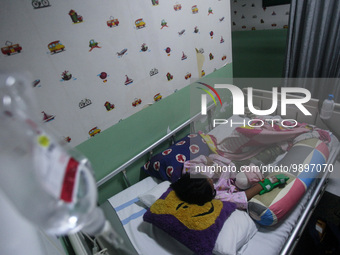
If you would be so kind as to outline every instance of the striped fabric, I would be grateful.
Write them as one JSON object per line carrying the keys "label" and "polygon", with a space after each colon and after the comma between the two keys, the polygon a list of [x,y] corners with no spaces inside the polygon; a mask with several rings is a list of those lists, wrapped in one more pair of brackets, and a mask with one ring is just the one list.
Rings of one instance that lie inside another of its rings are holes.
{"label": "striped fabric", "polygon": [[284,218],[284,216],[291,211],[304,194],[307,189],[316,178],[322,176],[327,160],[329,156],[329,150],[326,144],[320,140],[315,138],[304,140],[295,144],[281,161],[277,165],[281,169],[287,171],[279,172],[272,172],[267,176],[270,176],[282,173],[290,177],[285,186],[276,188],[269,192],[262,195],[258,195],[254,197],[249,201],[248,206],[250,216],[258,223],[262,225],[269,226],[274,225]]}

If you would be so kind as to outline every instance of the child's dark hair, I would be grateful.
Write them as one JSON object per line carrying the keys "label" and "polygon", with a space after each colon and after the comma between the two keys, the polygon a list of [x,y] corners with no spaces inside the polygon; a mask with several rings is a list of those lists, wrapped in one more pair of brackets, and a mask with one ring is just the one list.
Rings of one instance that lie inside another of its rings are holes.
{"label": "child's dark hair", "polygon": [[197,174],[194,178],[190,178],[190,174],[185,174],[179,179],[174,183],[169,186],[175,191],[175,192],[178,197],[183,201],[192,204],[203,205],[207,202],[211,201],[215,196],[215,191],[210,183],[209,184],[208,178],[204,177],[197,178]]}

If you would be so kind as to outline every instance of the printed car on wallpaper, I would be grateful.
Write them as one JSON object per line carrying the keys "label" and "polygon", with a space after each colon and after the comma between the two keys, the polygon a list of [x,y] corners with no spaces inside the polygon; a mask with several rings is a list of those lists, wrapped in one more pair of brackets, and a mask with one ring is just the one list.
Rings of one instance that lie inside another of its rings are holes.
{"label": "printed car on wallpaper", "polygon": [[95,136],[95,135],[100,133],[101,132],[101,128],[100,130],[97,126],[93,128],[88,132],[91,137]]}
{"label": "printed car on wallpaper", "polygon": [[193,14],[197,14],[198,13],[198,9],[197,5],[194,5],[194,7],[193,5],[191,9]]}
{"label": "printed car on wallpaper", "polygon": [[159,0],[151,0],[153,6],[155,6],[159,5]]}
{"label": "printed car on wallpaper", "polygon": [[115,105],[110,103],[111,102],[107,101],[104,103],[104,107],[105,107],[107,111],[110,111],[115,108]]}
{"label": "printed car on wallpaper", "polygon": [[158,94],[154,95],[154,101],[156,102],[162,99],[162,95],[160,93],[156,93]]}
{"label": "printed car on wallpaper", "polygon": [[119,20],[114,18],[112,15],[110,18],[111,19],[107,21],[107,26],[111,28],[114,27],[118,26],[119,24]]}
{"label": "printed car on wallpaper", "polygon": [[173,6],[175,11],[178,11],[182,9],[182,8],[181,4],[176,4]]}
{"label": "printed car on wallpaper", "polygon": [[1,52],[5,55],[8,55],[9,56],[16,53],[20,53],[22,49],[22,47],[18,44],[12,44],[12,42],[7,41],[4,47],[1,48]]}
{"label": "printed car on wallpaper", "polygon": [[187,79],[191,78],[192,74],[188,72],[187,73],[185,76],[186,81]]}
{"label": "printed car on wallpaper", "polygon": [[173,75],[168,72],[166,75],[168,81],[171,81],[173,79]]}
{"label": "printed car on wallpaper", "polygon": [[77,12],[71,9],[69,12],[69,15],[71,19],[74,24],[83,22],[83,18],[82,16],[77,14]]}
{"label": "printed car on wallpaper", "polygon": [[51,54],[60,53],[58,52],[63,52],[65,50],[65,46],[58,40],[56,41],[54,41],[48,44],[48,49],[49,49]]}
{"label": "printed car on wallpaper", "polygon": [[139,98],[138,100],[136,97],[132,103],[132,106],[135,107],[141,104],[142,102],[143,101]]}
{"label": "printed car on wallpaper", "polygon": [[141,29],[145,27],[146,25],[146,24],[143,19],[144,18],[139,18],[141,19],[137,19],[135,22],[136,29]]}

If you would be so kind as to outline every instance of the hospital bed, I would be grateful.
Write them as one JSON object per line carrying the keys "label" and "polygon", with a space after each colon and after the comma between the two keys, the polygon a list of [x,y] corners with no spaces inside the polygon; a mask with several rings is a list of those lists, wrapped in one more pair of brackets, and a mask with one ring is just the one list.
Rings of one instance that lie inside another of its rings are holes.
{"label": "hospital bed", "polygon": [[[222,228],[217,240],[220,246],[214,248],[214,254],[288,254],[292,253],[307,223],[326,188],[330,172],[326,171],[312,182],[297,204],[280,222],[272,226],[265,226],[254,222],[246,212],[236,210],[226,221],[229,231],[225,232]],[[144,221],[143,216],[153,202],[165,191],[169,183],[150,176],[131,186],[110,198],[105,203],[101,205],[107,218],[121,237],[131,254],[193,254],[195,253],[160,229]],[[123,173],[126,178],[125,169],[146,154],[150,153],[155,148],[169,139],[184,128],[191,127],[191,133],[195,133],[195,123],[200,119],[200,114],[197,114],[131,159],[102,179],[96,185],[101,186],[119,173]],[[305,116],[297,109],[293,107],[288,109],[285,119],[294,119],[300,122],[308,123],[326,129],[319,117],[318,110],[318,100],[313,99],[304,105],[313,115]],[[270,91],[258,90],[253,90],[253,103],[260,109],[269,109],[272,101],[272,95]],[[340,149],[339,140],[332,134],[329,146],[329,155],[326,162],[327,165],[334,164]],[[221,124],[209,132],[217,136],[223,128]],[[340,106],[336,105],[333,118],[339,120]],[[208,110],[209,115],[215,111],[212,105]],[[226,129],[222,133],[225,135]],[[235,225],[239,225],[235,230]],[[105,246],[105,242],[100,244]],[[275,111],[274,115],[279,114]]]}

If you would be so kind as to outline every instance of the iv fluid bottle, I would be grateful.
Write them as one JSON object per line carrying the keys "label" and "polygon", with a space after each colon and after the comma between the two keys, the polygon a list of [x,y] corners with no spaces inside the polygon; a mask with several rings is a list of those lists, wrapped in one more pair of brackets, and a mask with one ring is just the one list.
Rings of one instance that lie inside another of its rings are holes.
{"label": "iv fluid bottle", "polygon": [[31,84],[25,78],[0,74],[0,187],[19,212],[32,223],[50,234],[59,235],[74,233],[83,230],[91,234],[95,234],[103,228],[105,223],[105,218],[102,211],[97,206],[97,187],[88,160],[71,148],[68,148],[57,140],[52,132],[42,122],[35,119],[32,113],[34,109],[30,95]]}
{"label": "iv fluid bottle", "polygon": [[322,105],[320,116],[320,118],[326,120],[331,118],[334,108],[334,101],[333,99],[334,97],[331,93],[328,97],[328,99],[325,99]]}

